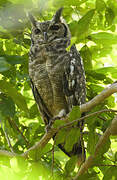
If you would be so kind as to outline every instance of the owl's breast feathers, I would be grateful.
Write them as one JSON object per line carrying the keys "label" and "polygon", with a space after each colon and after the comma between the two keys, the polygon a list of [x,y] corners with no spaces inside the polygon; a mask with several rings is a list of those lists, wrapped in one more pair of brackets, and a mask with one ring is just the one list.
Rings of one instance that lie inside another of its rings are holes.
{"label": "owl's breast feathers", "polygon": [[[31,79],[31,82],[34,96],[37,103],[40,111],[46,124],[48,124],[49,120],[54,117],[58,115],[61,110],[65,110],[66,113],[68,113],[72,107],[74,105],[78,105],[84,103],[85,103],[85,78],[84,71],[81,58],[75,47],[76,46],[72,46],[70,52],[66,52],[65,48],[58,47],[58,48],[50,46],[46,47],[47,46],[43,46],[43,48],[40,48],[37,54],[33,57],[30,56],[29,69],[29,75]],[[35,50],[31,48],[31,53]]]}

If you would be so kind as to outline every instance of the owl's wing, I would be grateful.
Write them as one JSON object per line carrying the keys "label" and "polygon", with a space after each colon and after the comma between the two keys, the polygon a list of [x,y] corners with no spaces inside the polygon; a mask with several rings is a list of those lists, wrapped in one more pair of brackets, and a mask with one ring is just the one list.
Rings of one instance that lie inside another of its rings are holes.
{"label": "owl's wing", "polygon": [[[73,45],[70,50],[69,57],[69,61],[67,61],[64,67],[63,84],[63,91],[65,95],[66,99],[69,109],[70,112],[72,108],[72,107],[78,105],[84,104],[85,103],[86,95],[85,78],[85,74],[82,60],[79,53],[76,48],[75,45]],[[78,162],[80,165],[83,160],[84,162],[85,156],[85,151],[83,143],[82,133],[84,121],[80,121],[82,122],[78,122],[77,126],[80,128],[81,136],[80,134],[80,139],[78,139],[78,142],[73,145],[72,151],[67,154],[71,155],[69,156],[78,154]],[[65,148],[63,147],[62,147],[63,149]],[[82,115],[83,117],[83,114]]]}
{"label": "owl's wing", "polygon": [[71,110],[72,107],[77,105],[81,105],[81,104],[85,103],[86,95],[85,78],[85,74],[82,60],[79,53],[76,48],[73,44],[70,50],[69,57],[70,55],[69,61],[67,61],[64,68],[63,83],[63,91],[65,95],[69,109]]}
{"label": "owl's wing", "polygon": [[43,100],[40,95],[36,87],[31,79],[30,78],[31,86],[34,98],[38,106],[40,112],[43,118],[45,125],[48,125],[49,124],[49,120],[53,117],[52,116],[48,110],[44,102],[43,101]]}

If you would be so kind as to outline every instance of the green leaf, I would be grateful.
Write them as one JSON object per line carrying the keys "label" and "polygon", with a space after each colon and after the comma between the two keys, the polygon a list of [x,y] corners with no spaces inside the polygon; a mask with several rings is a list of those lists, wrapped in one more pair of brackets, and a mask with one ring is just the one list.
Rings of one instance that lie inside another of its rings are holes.
{"label": "green leaf", "polygon": [[96,8],[98,12],[100,12],[104,11],[104,10],[106,6],[105,2],[102,0],[96,0]]}
{"label": "green leaf", "polygon": [[16,157],[14,157],[10,160],[10,164],[11,168],[15,171],[13,172],[18,172],[19,171],[18,162]]}
{"label": "green leaf", "polygon": [[72,121],[77,119],[81,117],[80,107],[79,106],[75,106],[71,109],[73,110],[69,113],[69,120]]}
{"label": "green leaf", "polygon": [[76,156],[74,156],[69,159],[71,160],[68,160],[65,166],[65,169],[67,173],[73,172],[74,169],[77,161],[78,161],[78,157]]}
{"label": "green leaf", "polygon": [[9,95],[21,110],[27,112],[28,114],[28,109],[25,98],[22,94],[17,91],[12,84],[4,80],[0,80],[0,90],[5,93]]}
{"label": "green leaf", "polygon": [[116,25],[114,23],[109,29],[110,31],[115,32],[116,30]]}
{"label": "green leaf", "polygon": [[107,77],[106,77],[103,82],[105,83],[103,84],[108,84],[106,85],[111,84],[113,83],[113,80],[111,78]]}
{"label": "green leaf", "polygon": [[54,128],[57,128],[65,124],[65,121],[61,119],[61,121],[59,118],[57,121],[56,119],[53,125]]}
{"label": "green leaf", "polygon": [[91,22],[92,17],[93,18],[95,11],[95,9],[93,9],[89,11],[78,21],[78,24],[77,35],[79,35],[83,34],[88,31],[89,26]]}
{"label": "green leaf", "polygon": [[[65,11],[69,12],[67,14],[71,12],[70,10],[72,9],[71,6],[79,6],[87,1],[88,0],[80,0],[76,1],[72,0],[68,1],[70,0],[63,0],[65,1],[61,0],[52,1],[55,3],[53,4],[57,9],[59,5],[59,7],[65,6],[64,7],[64,11]],[[40,0],[40,2],[41,2],[41,1]],[[43,1],[42,2],[43,4]],[[66,7],[67,7],[67,8],[66,9]],[[64,12],[63,11],[63,13],[64,13]]]}
{"label": "green leaf", "polygon": [[99,176],[98,175],[99,173],[91,170],[91,172],[90,173],[86,173],[84,174],[79,177],[78,176],[78,180],[100,180]]}
{"label": "green leaf", "polygon": [[24,61],[24,57],[15,55],[6,55],[4,56],[7,62],[12,65],[18,64],[22,64]]}
{"label": "green leaf", "polygon": [[0,44],[0,48],[2,52],[3,50],[3,42],[1,40]]}
{"label": "green leaf", "polygon": [[110,147],[111,143],[110,140],[107,140],[106,143],[104,143],[100,149],[99,153],[97,154],[102,155],[107,152]]}
{"label": "green leaf", "polygon": [[107,8],[105,12],[106,21],[108,24],[108,26],[112,25],[113,21],[115,17],[115,15],[112,9],[111,8]]}
{"label": "green leaf", "polygon": [[17,160],[18,166],[21,171],[26,171],[26,169],[28,166],[28,161],[25,160],[24,162],[24,158],[23,158],[19,156],[18,155]]}
{"label": "green leaf", "polygon": [[93,154],[95,151],[95,147],[97,142],[99,138],[94,131],[90,131],[88,135],[88,139],[87,150],[90,154]]}
{"label": "green leaf", "polygon": [[85,70],[89,70],[92,69],[92,55],[90,51],[90,50],[87,45],[86,45],[82,47],[80,51],[80,53],[83,59]]}
{"label": "green leaf", "polygon": [[108,7],[112,9],[115,15],[117,15],[117,2],[114,0],[108,0],[107,3]]}
{"label": "green leaf", "polygon": [[1,95],[3,94],[0,94],[0,110],[4,116],[9,116],[13,117],[15,113],[15,105],[11,97],[6,97]]}
{"label": "green leaf", "polygon": [[52,149],[52,145],[53,144],[49,143],[47,144],[46,144],[44,148],[43,148],[41,152],[41,156],[45,154],[51,150]]}
{"label": "green leaf", "polygon": [[91,46],[90,49],[92,55],[92,59],[97,60],[98,58],[105,57],[109,54],[111,53],[112,49],[112,47],[110,46],[105,46],[101,48],[101,47],[98,46],[100,45],[94,45],[96,46]]}
{"label": "green leaf", "polygon": [[113,96],[108,97],[105,101],[107,101],[106,105],[107,104],[109,108],[114,108],[115,106],[115,97]]}
{"label": "green leaf", "polygon": [[37,106],[37,105],[38,104],[34,103],[29,110],[29,114],[30,112],[29,117],[30,119],[34,119],[39,113]]}
{"label": "green leaf", "polygon": [[108,45],[106,46],[110,45],[115,44],[117,43],[117,35],[115,34],[110,33],[106,32],[98,32],[100,33],[95,33],[90,35],[89,37],[88,35],[88,39],[95,42],[95,43],[99,44]]}
{"label": "green leaf", "polygon": [[108,168],[104,175],[103,180],[117,180],[117,167],[112,167]]}
{"label": "green leaf", "polygon": [[99,72],[96,70],[89,70],[87,71],[88,77],[89,75],[98,80],[104,80],[106,77],[107,76],[103,73]]}
{"label": "green leaf", "polygon": [[28,3],[28,5],[31,4],[32,4],[32,0],[11,0],[9,1],[15,4],[20,4],[20,3],[25,5],[25,7]]}
{"label": "green leaf", "polygon": [[101,85],[91,84],[91,87],[94,92],[94,93],[98,93],[102,91],[103,89],[104,91],[104,87],[100,86]]}
{"label": "green leaf", "polygon": [[57,145],[61,143],[64,143],[65,141],[66,135],[67,137],[68,131],[66,129],[62,129],[57,133],[55,141]]}
{"label": "green leaf", "polygon": [[65,142],[65,146],[64,146],[67,151],[71,151],[73,147],[73,145],[79,141],[80,133],[80,128],[77,128],[73,127],[70,131],[68,128],[68,131]]}
{"label": "green leaf", "polygon": [[106,75],[109,74],[111,74],[112,77],[116,79],[117,77],[117,67],[116,66],[114,67],[108,67],[100,68],[95,70],[96,73],[102,73]]}
{"label": "green leaf", "polygon": [[4,121],[5,119],[5,118],[2,112],[1,111],[0,109],[0,121]]}
{"label": "green leaf", "polygon": [[10,64],[6,61],[4,57],[0,57],[0,72],[2,72],[6,71],[10,69]]}
{"label": "green leaf", "polygon": [[115,156],[115,161],[117,161],[117,153],[116,151],[114,158]]}
{"label": "green leaf", "polygon": [[87,31],[88,33],[89,26],[91,22],[91,18],[92,19],[95,12],[95,9],[93,9],[89,11],[77,22],[78,21],[72,21],[72,23],[70,23],[70,28],[72,32],[72,34],[75,34],[73,35],[78,37],[78,41],[80,36],[84,36],[86,33]]}
{"label": "green leaf", "polygon": [[95,69],[95,72],[98,73],[108,74],[109,73],[113,73],[117,72],[117,67],[105,67],[103,68]]}

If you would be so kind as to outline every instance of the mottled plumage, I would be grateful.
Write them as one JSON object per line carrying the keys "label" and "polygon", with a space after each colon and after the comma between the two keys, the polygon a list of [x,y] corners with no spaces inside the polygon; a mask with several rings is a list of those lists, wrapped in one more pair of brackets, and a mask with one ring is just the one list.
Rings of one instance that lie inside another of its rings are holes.
{"label": "mottled plumage", "polygon": [[[85,98],[86,94],[85,89],[85,77],[84,70],[81,58],[79,53],[76,49],[75,44],[71,47],[70,51],[65,50],[69,46],[71,37],[69,29],[65,21],[61,16],[62,8],[57,11],[52,20],[43,22],[38,22],[30,13],[29,16],[32,23],[32,28],[31,43],[29,65],[29,74],[31,81],[33,93],[41,114],[46,125],[48,125],[51,120],[56,117],[62,117],[69,113],[74,105],[79,105],[85,103]],[[70,153],[66,152],[69,156],[74,154],[81,153],[81,146],[79,147],[79,143],[74,146],[75,152]],[[61,145],[58,146],[65,152],[64,147]]]}

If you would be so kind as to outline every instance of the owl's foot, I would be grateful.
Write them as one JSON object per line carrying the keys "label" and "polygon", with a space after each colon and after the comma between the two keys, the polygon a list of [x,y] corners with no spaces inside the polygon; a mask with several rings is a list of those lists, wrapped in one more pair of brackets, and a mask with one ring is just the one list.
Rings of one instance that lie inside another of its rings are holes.
{"label": "owl's foot", "polygon": [[51,127],[48,123],[48,126],[47,124],[45,128],[46,134],[51,128]]}
{"label": "owl's foot", "polygon": [[53,124],[54,124],[55,120],[61,119],[61,118],[57,116],[53,118],[52,118],[49,123],[46,127],[46,132],[47,132],[51,129]]}
{"label": "owl's foot", "polygon": [[66,115],[66,111],[63,109],[62,109],[57,116],[53,117],[49,122],[49,123],[46,127],[46,132],[48,132],[51,128],[55,121],[56,120],[58,120],[64,118]]}

